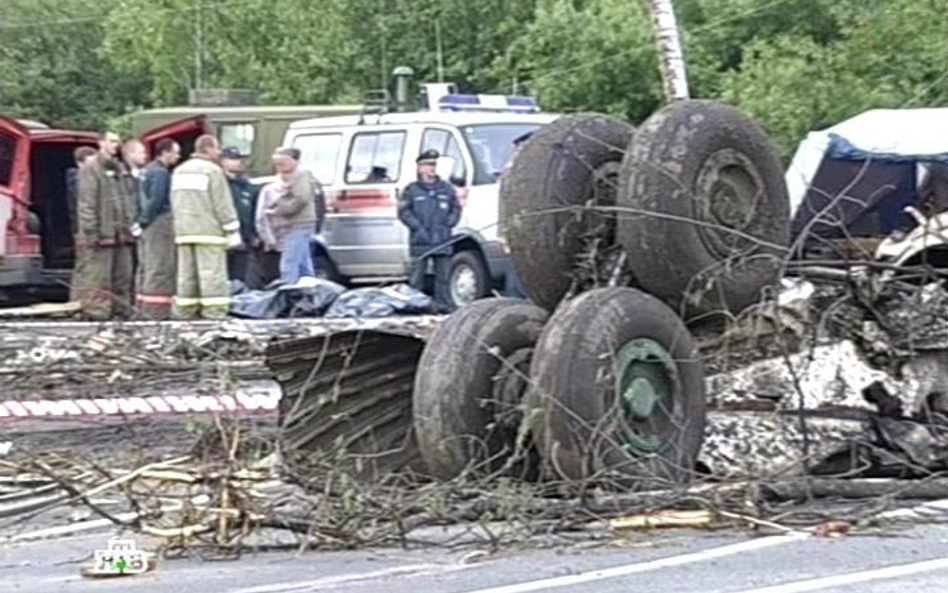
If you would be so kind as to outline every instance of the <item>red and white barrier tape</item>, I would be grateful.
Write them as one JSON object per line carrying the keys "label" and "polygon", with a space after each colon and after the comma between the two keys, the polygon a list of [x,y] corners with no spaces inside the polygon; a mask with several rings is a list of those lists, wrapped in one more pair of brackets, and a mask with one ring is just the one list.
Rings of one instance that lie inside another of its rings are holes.
{"label": "red and white barrier tape", "polygon": [[252,388],[239,389],[232,395],[163,395],[159,396],[48,400],[8,401],[0,402],[0,419],[11,419],[49,417],[125,416],[134,415],[210,413],[217,412],[267,412],[276,410],[282,393],[276,382],[267,382],[265,386],[257,384]]}

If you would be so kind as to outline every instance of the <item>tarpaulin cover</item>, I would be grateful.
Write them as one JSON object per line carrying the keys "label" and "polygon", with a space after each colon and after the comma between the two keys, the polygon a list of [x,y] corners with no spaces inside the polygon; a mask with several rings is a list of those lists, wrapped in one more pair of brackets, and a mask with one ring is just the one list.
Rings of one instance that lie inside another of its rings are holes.
{"label": "tarpaulin cover", "polygon": [[346,289],[342,286],[327,280],[314,280],[302,285],[282,286],[265,290],[245,291],[232,295],[231,315],[254,319],[269,319],[303,317],[319,317],[328,309],[338,296],[344,293]]}
{"label": "tarpaulin cover", "polygon": [[355,317],[384,317],[402,314],[420,314],[430,312],[432,305],[432,299],[425,294],[406,285],[397,285],[383,288],[365,288],[348,291],[337,298],[325,315],[328,318]]}
{"label": "tarpaulin cover", "polygon": [[910,221],[903,213],[905,206],[916,204],[919,197],[918,189],[926,180],[931,163],[948,163],[948,108],[940,109],[904,109],[868,111],[824,130],[811,132],[800,145],[786,174],[792,212],[794,237],[804,233],[809,237],[881,236]]}

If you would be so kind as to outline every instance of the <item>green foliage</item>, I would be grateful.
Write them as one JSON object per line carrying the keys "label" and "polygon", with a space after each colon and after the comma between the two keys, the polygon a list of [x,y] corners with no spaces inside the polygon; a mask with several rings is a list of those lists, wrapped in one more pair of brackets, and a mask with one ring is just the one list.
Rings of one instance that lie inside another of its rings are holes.
{"label": "green foliage", "polygon": [[104,38],[104,29],[96,13],[106,13],[115,2],[111,0],[100,1],[93,5],[83,0],[6,0],[3,10],[4,17],[0,27],[0,114],[41,120],[64,127],[93,128],[103,126],[111,115],[131,109],[142,101],[147,88],[145,80],[137,73],[119,77],[112,64],[98,55],[97,50]]}
{"label": "green foliage", "polygon": [[[546,109],[560,111],[602,110],[640,122],[660,105],[662,88],[646,0],[225,0],[6,0],[0,31],[0,113],[40,119],[56,125],[82,127],[123,124],[129,111],[142,107],[184,103],[192,86],[254,88],[267,103],[334,103],[358,101],[365,91],[389,84],[394,66],[411,65],[418,80],[436,80],[439,75],[438,46],[443,50],[440,73],[469,92],[529,92],[537,95]],[[871,107],[928,106],[948,103],[948,59],[944,0],[676,0],[693,96],[724,98],[758,117],[773,134],[786,158],[808,130],[829,125]]]}
{"label": "green foliage", "polygon": [[845,14],[837,37],[826,45],[806,35],[783,35],[755,40],[747,49],[739,68],[723,76],[722,94],[725,98],[762,120],[779,144],[786,159],[808,130],[827,126],[871,108],[945,105],[948,100],[948,59],[946,55],[944,6],[936,0],[891,0],[883,4],[869,2],[860,9]]}
{"label": "green foliage", "polygon": [[657,65],[649,18],[642,4],[625,0],[600,0],[581,7],[571,2],[548,2],[537,9],[535,19],[512,45],[497,68],[509,79],[523,81],[526,87],[540,98],[542,104],[552,110],[599,111],[631,117],[635,122],[643,119],[659,105],[661,94],[661,80]]}

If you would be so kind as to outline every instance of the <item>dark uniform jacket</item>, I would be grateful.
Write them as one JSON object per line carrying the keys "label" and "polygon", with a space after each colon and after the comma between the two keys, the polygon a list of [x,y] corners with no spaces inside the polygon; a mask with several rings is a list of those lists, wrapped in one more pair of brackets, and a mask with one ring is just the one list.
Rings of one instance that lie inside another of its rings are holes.
{"label": "dark uniform jacket", "polygon": [[420,180],[413,182],[406,187],[399,201],[399,218],[410,230],[410,251],[412,256],[416,257],[426,253],[436,255],[450,255],[452,251],[450,241],[453,227],[458,224],[461,214],[461,207],[453,186],[437,177],[432,183],[426,183]]}
{"label": "dark uniform jacket", "polygon": [[78,231],[86,240],[101,246],[110,246],[135,243],[130,231],[136,213],[136,209],[132,177],[123,164],[116,160],[100,154],[80,169],[78,180],[78,203],[77,207]]}
{"label": "dark uniform jacket", "polygon": [[71,232],[74,236],[78,231],[77,209],[78,197],[78,168],[74,167],[66,170],[66,198],[71,224]]}
{"label": "dark uniform jacket", "polygon": [[249,180],[245,175],[237,177],[228,177],[228,184],[233,202],[240,224],[240,232],[242,240],[245,246],[250,245],[252,240],[256,237],[255,221],[256,203],[259,190]]}
{"label": "dark uniform jacket", "polygon": [[169,170],[159,161],[155,160],[148,164],[143,171],[141,177],[141,192],[143,200],[143,208],[138,221],[142,228],[146,228],[160,216],[171,211],[170,196],[170,188],[171,176]]}

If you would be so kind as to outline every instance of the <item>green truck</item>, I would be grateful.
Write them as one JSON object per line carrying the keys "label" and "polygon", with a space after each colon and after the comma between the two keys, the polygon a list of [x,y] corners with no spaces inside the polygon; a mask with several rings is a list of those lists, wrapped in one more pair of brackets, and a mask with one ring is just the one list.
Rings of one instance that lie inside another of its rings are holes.
{"label": "green truck", "polygon": [[247,173],[251,176],[262,176],[271,174],[270,155],[281,143],[288,125],[293,121],[330,116],[358,114],[364,108],[360,105],[306,106],[253,106],[188,106],[160,108],[144,110],[134,114],[132,120],[132,129],[134,136],[142,139],[151,150],[160,138],[173,137],[179,142],[185,155],[192,151],[195,139],[201,134],[212,133],[217,136],[222,146],[236,146],[247,158]]}

